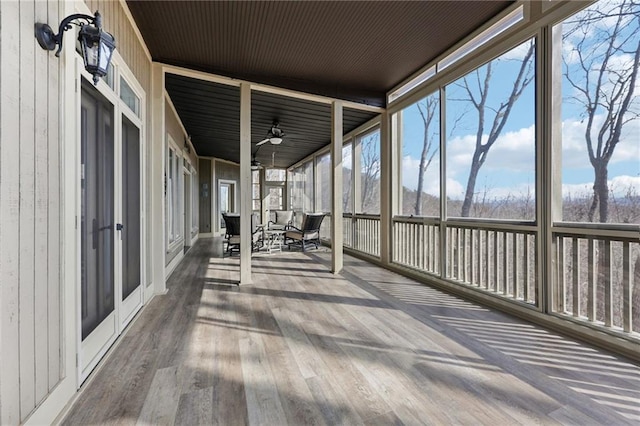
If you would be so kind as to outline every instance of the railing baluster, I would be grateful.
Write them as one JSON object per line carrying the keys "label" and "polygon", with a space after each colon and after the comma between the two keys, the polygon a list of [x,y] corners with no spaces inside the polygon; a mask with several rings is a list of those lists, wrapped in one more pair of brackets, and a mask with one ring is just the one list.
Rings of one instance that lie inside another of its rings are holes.
{"label": "railing baluster", "polygon": [[430,265],[431,258],[431,254],[433,249],[433,244],[431,240],[430,225],[425,223],[422,226],[425,244],[424,257],[423,261],[424,265],[424,269],[427,271],[432,272]]}
{"label": "railing baluster", "polygon": [[632,320],[633,318],[631,274],[631,258],[630,243],[626,240],[623,244],[623,272],[622,276],[623,294],[623,330],[626,332],[631,332],[633,327]]}
{"label": "railing baluster", "polygon": [[395,229],[394,250],[394,260],[399,263],[400,263],[399,253],[400,249],[402,243],[399,238],[400,228],[403,225],[397,221],[394,228]]}
{"label": "railing baluster", "polygon": [[400,261],[404,266],[406,263],[407,239],[408,225],[409,224],[403,223],[400,232],[400,236],[402,243],[401,248],[402,246],[400,253],[399,252],[400,260]]}
{"label": "railing baluster", "polygon": [[442,243],[441,240],[441,230],[442,224],[440,224],[436,227],[434,227],[434,270],[437,274],[441,274],[441,265],[442,265],[441,261],[442,252],[439,248]]}
{"label": "railing baluster", "polygon": [[411,266],[415,268],[417,267],[417,264],[418,250],[416,250],[417,246],[417,226],[414,222],[411,226],[411,234],[412,246],[411,255]]}
{"label": "railing baluster", "polygon": [[556,308],[557,312],[564,313],[565,311],[564,307],[565,303],[566,284],[565,281],[565,258],[564,241],[564,237],[560,236],[558,239],[558,263],[558,284],[556,300]]}
{"label": "railing baluster", "polygon": [[401,234],[403,224],[398,222],[396,224],[396,236],[395,243],[396,247],[395,252],[395,258],[396,262],[401,263],[400,253],[401,253],[403,243],[400,236]]}
{"label": "railing baluster", "polygon": [[414,252],[413,247],[416,247],[414,246],[413,237],[413,224],[411,223],[407,225],[407,253],[405,262],[410,266],[413,266],[413,258]]}
{"label": "railing baluster", "polygon": [[370,221],[365,219],[363,223],[366,230],[365,236],[366,234],[365,245],[365,250],[363,250],[367,253],[371,253],[371,242],[372,238],[369,236],[371,236],[371,232]]}
{"label": "railing baluster", "polygon": [[469,256],[470,278],[470,284],[477,285],[476,274],[476,269],[475,260],[476,256],[475,243],[475,234],[474,229],[470,229],[470,247]]}
{"label": "railing baluster", "polygon": [[578,238],[574,237],[572,240],[573,249],[572,256],[573,277],[572,281],[573,289],[573,317],[580,317],[580,294],[579,287],[580,265],[580,247]]}
{"label": "railing baluster", "polygon": [[[377,238],[374,242],[374,246],[375,254],[376,256],[380,256],[380,238]],[[375,231],[378,236],[380,235],[380,221],[376,221],[378,222],[374,222],[374,227]]]}
{"label": "railing baluster", "polygon": [[433,267],[431,262],[433,261],[433,236],[431,233],[431,225],[425,224],[424,226],[425,238],[427,241],[427,249],[424,254],[425,255],[424,264],[425,269],[430,272],[433,272]]}
{"label": "railing baluster", "polygon": [[498,231],[494,231],[493,238],[493,275],[492,282],[493,280],[492,290],[499,291],[499,285],[498,254]]}
{"label": "railing baluster", "polygon": [[524,233],[523,236],[523,267],[522,265],[523,271],[523,299],[525,302],[529,302],[529,234]]}
{"label": "railing baluster", "polygon": [[587,269],[588,277],[587,314],[590,321],[596,321],[597,291],[596,281],[597,273],[597,267],[595,245],[595,241],[592,237],[587,240],[588,248],[587,260],[588,262]]}
{"label": "railing baluster", "polygon": [[396,243],[395,243],[397,247],[396,250],[396,262],[402,264],[402,251],[404,246],[403,245],[404,243],[402,239],[402,231],[404,227],[404,223],[400,222],[397,222],[396,225]]}
{"label": "railing baluster", "polygon": [[422,228],[420,223],[413,224],[414,230],[414,240],[415,244],[414,249],[414,255],[413,259],[414,263],[413,266],[417,269],[423,270],[421,263],[421,258],[423,255],[425,249],[424,246],[424,241],[421,232]]}
{"label": "railing baluster", "polygon": [[490,231],[486,229],[485,234],[485,267],[483,271],[484,279],[484,288],[489,290],[490,255]]}
{"label": "railing baluster", "polygon": [[424,228],[423,224],[418,224],[418,267],[421,271],[425,269],[424,260],[426,248],[426,244],[424,236]]}
{"label": "railing baluster", "polygon": [[611,241],[607,239],[604,242],[604,258],[603,271],[600,271],[600,275],[604,281],[604,292],[605,326],[610,327],[613,325],[613,316],[612,279],[611,256]]}
{"label": "railing baluster", "polygon": [[460,237],[461,239],[460,231],[460,227],[454,228],[455,232],[455,237],[453,246],[455,247],[455,261],[454,263],[455,267],[453,273],[454,278],[458,280],[460,279]]}
{"label": "railing baluster", "polygon": [[457,261],[456,268],[456,272],[457,276],[455,277],[459,280],[462,280],[462,252],[461,241],[462,237],[461,233],[462,229],[458,227],[459,228],[456,228],[457,233],[456,240],[456,248],[457,252],[456,263]]}
{"label": "railing baluster", "polygon": [[455,253],[454,242],[455,231],[453,227],[448,227],[448,242],[449,240],[448,252],[447,267],[449,271],[449,278],[454,279],[454,267],[455,263],[454,254]]}
{"label": "railing baluster", "polygon": [[518,236],[519,236],[516,232],[512,232],[512,257],[511,261],[512,267],[512,286],[513,294],[512,292],[513,297],[517,299],[519,296],[519,291],[518,268],[518,256],[517,258]]}
{"label": "railing baluster", "polygon": [[533,284],[533,296],[535,299],[536,306],[540,306],[540,301],[538,298],[539,293],[538,289],[540,284],[538,282],[538,276],[539,254],[536,248],[538,243],[537,240],[538,237],[534,235],[532,245],[533,243],[533,276],[531,281]]}
{"label": "railing baluster", "polygon": [[439,250],[438,249],[439,245],[437,241],[437,227],[429,225],[431,247],[429,255],[430,257],[430,263],[429,268],[431,272],[437,272],[437,268],[438,262],[437,262]]}
{"label": "railing baluster", "polygon": [[462,268],[461,269],[461,274],[460,278],[464,283],[468,282],[467,275],[467,231],[469,231],[465,228],[462,228],[461,247],[461,259],[460,263]]}
{"label": "railing baluster", "polygon": [[483,283],[483,272],[482,268],[483,250],[483,240],[484,230],[479,229],[477,233],[477,243],[478,251],[476,259],[477,263],[476,267],[477,269],[477,283],[478,287],[482,287]]}
{"label": "railing baluster", "polygon": [[508,249],[508,236],[506,231],[502,232],[503,238],[503,259],[502,257],[503,263],[503,294],[506,295],[509,293],[508,270],[508,255],[507,257]]}

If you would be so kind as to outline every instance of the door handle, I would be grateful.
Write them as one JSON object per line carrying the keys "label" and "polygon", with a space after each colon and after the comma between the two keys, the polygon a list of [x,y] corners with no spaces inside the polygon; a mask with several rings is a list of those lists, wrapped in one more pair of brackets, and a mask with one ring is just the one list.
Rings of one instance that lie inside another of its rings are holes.
{"label": "door handle", "polygon": [[92,223],[92,249],[95,250],[98,248],[98,235],[99,229],[96,218],[93,218]]}
{"label": "door handle", "polygon": [[116,225],[116,230],[121,231],[124,229],[124,225],[119,223],[117,224]]}

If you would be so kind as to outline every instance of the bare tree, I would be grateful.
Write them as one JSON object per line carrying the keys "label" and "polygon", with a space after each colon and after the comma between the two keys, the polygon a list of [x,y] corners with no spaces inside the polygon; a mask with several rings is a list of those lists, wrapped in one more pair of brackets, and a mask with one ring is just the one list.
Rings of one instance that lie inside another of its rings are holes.
{"label": "bare tree", "polygon": [[[489,151],[497,140],[507,122],[514,105],[520,97],[525,89],[534,79],[534,66],[533,55],[536,47],[530,41],[528,48],[522,59],[518,59],[521,63],[511,90],[507,98],[496,107],[489,104],[489,95],[490,89],[503,83],[492,84],[494,60],[485,66],[478,69],[464,78],[460,84],[466,96],[464,99],[453,99],[469,102],[477,112],[478,121],[475,139],[475,147],[473,155],[463,203],[460,216],[468,217],[471,210],[475,192],[476,181],[480,170],[487,158]],[[494,114],[489,129],[486,130],[488,116],[492,113]],[[488,130],[488,134],[484,134]]]}
{"label": "bare tree", "polygon": [[361,142],[361,150],[362,154],[361,161],[361,167],[362,187],[361,191],[362,201],[362,208],[364,212],[371,212],[377,206],[379,210],[379,198],[374,189],[379,186],[380,168],[380,156],[379,152],[380,136],[378,131],[364,138]]}
{"label": "bare tree", "polygon": [[417,107],[423,121],[424,128],[423,143],[418,174],[418,179],[416,199],[414,211],[416,216],[422,215],[422,198],[424,183],[424,177],[435,156],[439,150],[439,129],[433,131],[432,126],[437,116],[437,112],[439,105],[439,97],[431,95],[417,103]]}
{"label": "bare tree", "polygon": [[[570,29],[563,33],[564,44],[571,47],[570,54],[563,55],[564,68],[563,73],[566,80],[575,91],[568,100],[578,104],[586,121],[585,138],[590,162],[594,170],[593,195],[588,215],[589,221],[593,222],[598,210],[598,220],[603,223],[609,220],[608,166],[615,149],[620,142],[624,125],[638,118],[639,112],[634,107],[633,102],[640,60],[640,6],[632,0],[623,0],[617,3],[600,2],[597,7],[588,9],[578,15],[575,20],[564,22]],[[605,19],[613,22],[608,25],[602,25]],[[635,139],[628,143],[638,143]]]}
{"label": "bare tree", "polygon": [[352,170],[343,166],[343,212],[349,212],[351,206],[352,178],[351,173],[352,175]]}

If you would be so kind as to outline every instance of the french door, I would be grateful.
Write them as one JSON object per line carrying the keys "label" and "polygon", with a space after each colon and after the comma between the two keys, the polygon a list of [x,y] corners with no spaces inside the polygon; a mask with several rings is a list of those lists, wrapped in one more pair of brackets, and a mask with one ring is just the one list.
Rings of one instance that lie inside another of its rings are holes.
{"label": "french door", "polygon": [[81,156],[80,179],[80,243],[81,247],[80,264],[80,320],[81,324],[79,357],[80,383],[84,380],[142,305],[143,301],[141,241],[141,167],[140,128],[124,114],[117,114],[118,107],[87,82],[83,81],[80,98],[80,148]]}
{"label": "french door", "polygon": [[123,222],[120,226],[121,230],[122,258],[122,284],[122,292],[121,296],[122,304],[120,315],[121,327],[125,327],[135,314],[143,302],[141,272],[142,261],[141,252],[141,186],[140,129],[131,121],[123,115],[122,119],[121,180],[121,196],[122,200],[121,209]]}

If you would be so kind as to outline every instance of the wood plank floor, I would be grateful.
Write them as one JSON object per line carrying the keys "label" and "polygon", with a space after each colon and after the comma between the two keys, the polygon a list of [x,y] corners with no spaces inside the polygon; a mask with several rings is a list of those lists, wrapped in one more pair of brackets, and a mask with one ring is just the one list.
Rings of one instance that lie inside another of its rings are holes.
{"label": "wood plank floor", "polygon": [[640,367],[628,361],[478,305],[461,300],[359,260],[347,256],[344,273],[335,276],[328,271],[329,253],[321,249],[310,253],[290,252],[253,257],[254,284],[238,288],[233,284],[239,276],[237,259],[210,258],[210,240],[199,240],[169,279],[169,294],[157,297],[146,307],[83,390],[63,424],[220,424],[224,425],[401,424],[483,424],[494,425],[537,424],[620,425],[640,422]]}

